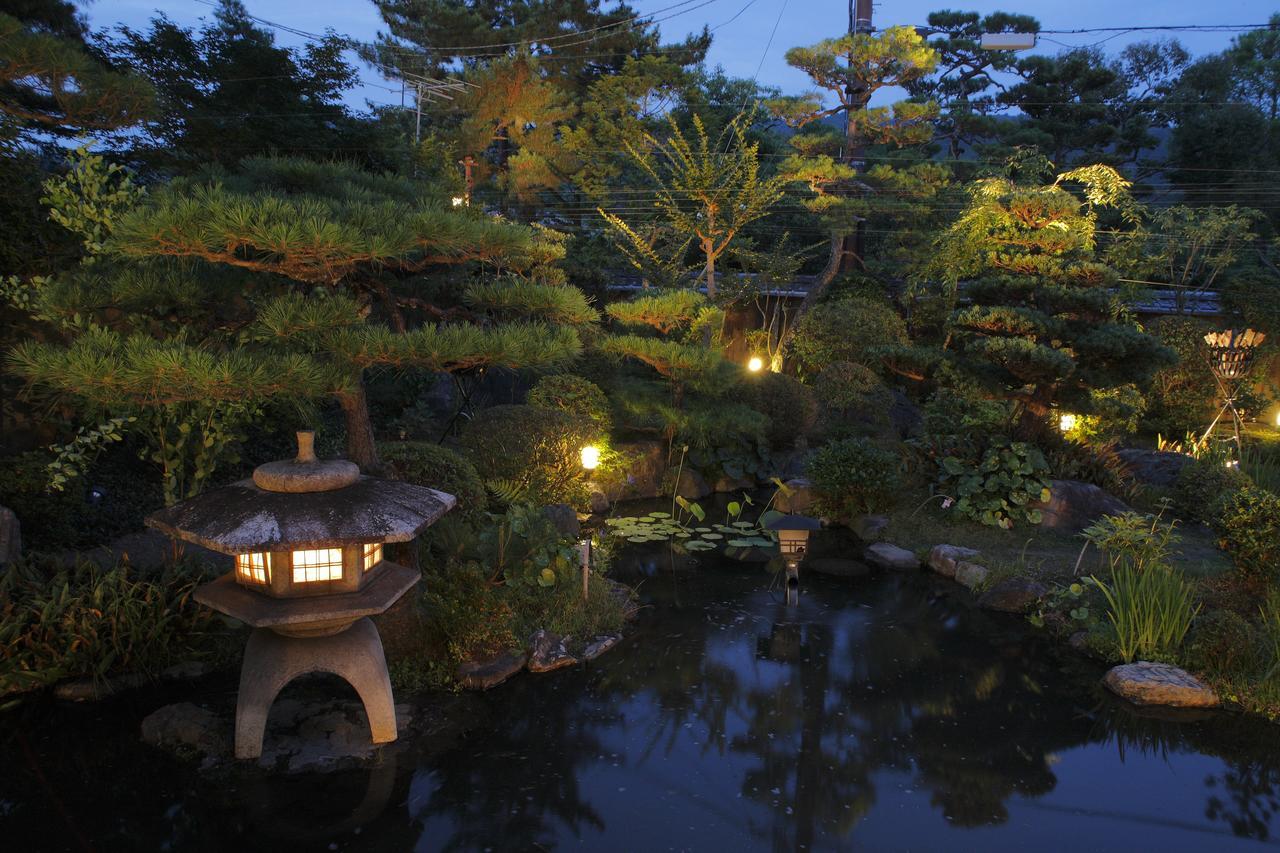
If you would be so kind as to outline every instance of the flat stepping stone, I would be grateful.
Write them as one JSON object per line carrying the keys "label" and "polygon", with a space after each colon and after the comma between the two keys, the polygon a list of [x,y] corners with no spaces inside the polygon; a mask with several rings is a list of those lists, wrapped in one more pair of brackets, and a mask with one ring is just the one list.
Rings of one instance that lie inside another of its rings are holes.
{"label": "flat stepping stone", "polygon": [[568,652],[566,645],[568,639],[544,630],[539,630],[531,638],[528,666],[529,672],[540,673],[550,672],[577,664],[577,659]]}
{"label": "flat stepping stone", "polygon": [[1103,680],[1104,685],[1118,695],[1137,705],[1185,708],[1210,708],[1219,705],[1219,698],[1212,689],[1182,669],[1168,664],[1141,661],[1117,666],[1108,671]]}
{"label": "flat stepping stone", "polygon": [[466,662],[459,665],[456,675],[466,689],[487,690],[503,682],[524,668],[527,661],[527,654],[506,653],[487,661],[479,662]]}
{"label": "flat stepping stone", "polygon": [[607,635],[595,638],[591,643],[587,645],[583,653],[583,659],[588,661],[593,660],[615,646],[622,638],[616,635]]}
{"label": "flat stepping stone", "polygon": [[898,570],[914,570],[920,568],[920,560],[913,552],[888,542],[878,542],[868,547],[864,553],[864,559],[871,564],[884,568]]}

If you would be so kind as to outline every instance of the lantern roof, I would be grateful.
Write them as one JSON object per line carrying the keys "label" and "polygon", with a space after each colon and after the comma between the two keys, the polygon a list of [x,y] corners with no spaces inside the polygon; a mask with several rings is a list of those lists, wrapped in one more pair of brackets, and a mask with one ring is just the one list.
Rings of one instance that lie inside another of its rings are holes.
{"label": "lantern roof", "polygon": [[795,514],[790,514],[773,519],[765,525],[768,529],[779,531],[790,530],[816,530],[821,528],[821,521],[812,517]]}
{"label": "lantern roof", "polygon": [[174,537],[226,554],[293,549],[320,549],[358,543],[391,543],[411,540],[455,506],[456,499],[453,495],[405,482],[362,476],[342,488],[307,492],[270,491],[257,486],[252,478],[214,489],[152,514],[145,519],[146,525]]}

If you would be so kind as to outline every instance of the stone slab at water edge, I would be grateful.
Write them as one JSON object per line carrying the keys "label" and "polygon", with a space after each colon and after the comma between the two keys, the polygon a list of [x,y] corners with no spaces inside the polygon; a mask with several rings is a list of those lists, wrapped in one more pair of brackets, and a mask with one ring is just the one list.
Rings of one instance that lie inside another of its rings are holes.
{"label": "stone slab at water edge", "polygon": [[1138,705],[1153,705],[1183,708],[1210,708],[1219,705],[1219,698],[1213,690],[1182,669],[1168,664],[1140,661],[1114,667],[1104,676],[1103,683],[1116,694]]}

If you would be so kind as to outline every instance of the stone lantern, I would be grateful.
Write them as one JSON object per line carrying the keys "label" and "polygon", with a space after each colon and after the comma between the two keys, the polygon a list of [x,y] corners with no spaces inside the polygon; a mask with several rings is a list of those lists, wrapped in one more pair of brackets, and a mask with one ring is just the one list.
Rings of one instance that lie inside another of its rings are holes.
{"label": "stone lantern", "polygon": [[795,605],[798,599],[799,579],[799,566],[805,555],[810,531],[820,529],[821,523],[816,519],[807,516],[791,514],[779,517],[770,522],[766,526],[777,533],[780,551],[786,566],[786,600],[789,605]]}
{"label": "stone lantern", "polygon": [[145,524],[164,533],[235,557],[235,570],[197,589],[195,600],[254,627],[245,651],[236,710],[235,757],[260,757],[269,708],[280,690],[298,675],[320,671],[336,674],[354,686],[367,712],[373,743],[387,743],[397,738],[392,692],[381,641],[370,617],[384,612],[419,580],[419,572],[384,559],[385,544],[410,541],[454,506],[454,496],[412,484],[361,475],[354,462],[316,459],[313,432],[299,432],[297,458],[260,465],[250,478],[210,491],[150,515]]}

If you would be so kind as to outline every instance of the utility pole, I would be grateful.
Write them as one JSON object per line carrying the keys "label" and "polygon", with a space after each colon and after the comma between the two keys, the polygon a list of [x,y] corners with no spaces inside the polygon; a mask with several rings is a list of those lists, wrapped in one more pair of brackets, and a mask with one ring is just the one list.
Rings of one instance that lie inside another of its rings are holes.
{"label": "utility pole", "polygon": [[[860,172],[864,167],[863,150],[856,129],[855,112],[867,108],[866,94],[855,86],[850,78],[846,86],[846,101],[848,105],[846,117],[846,138],[843,158],[846,164]],[[846,274],[862,269],[865,249],[865,221],[859,217],[853,234],[842,235],[838,263],[836,269],[837,274]],[[849,36],[873,33],[872,17],[873,0],[848,0]],[[849,51],[848,63],[851,69],[855,60],[855,51]]]}

